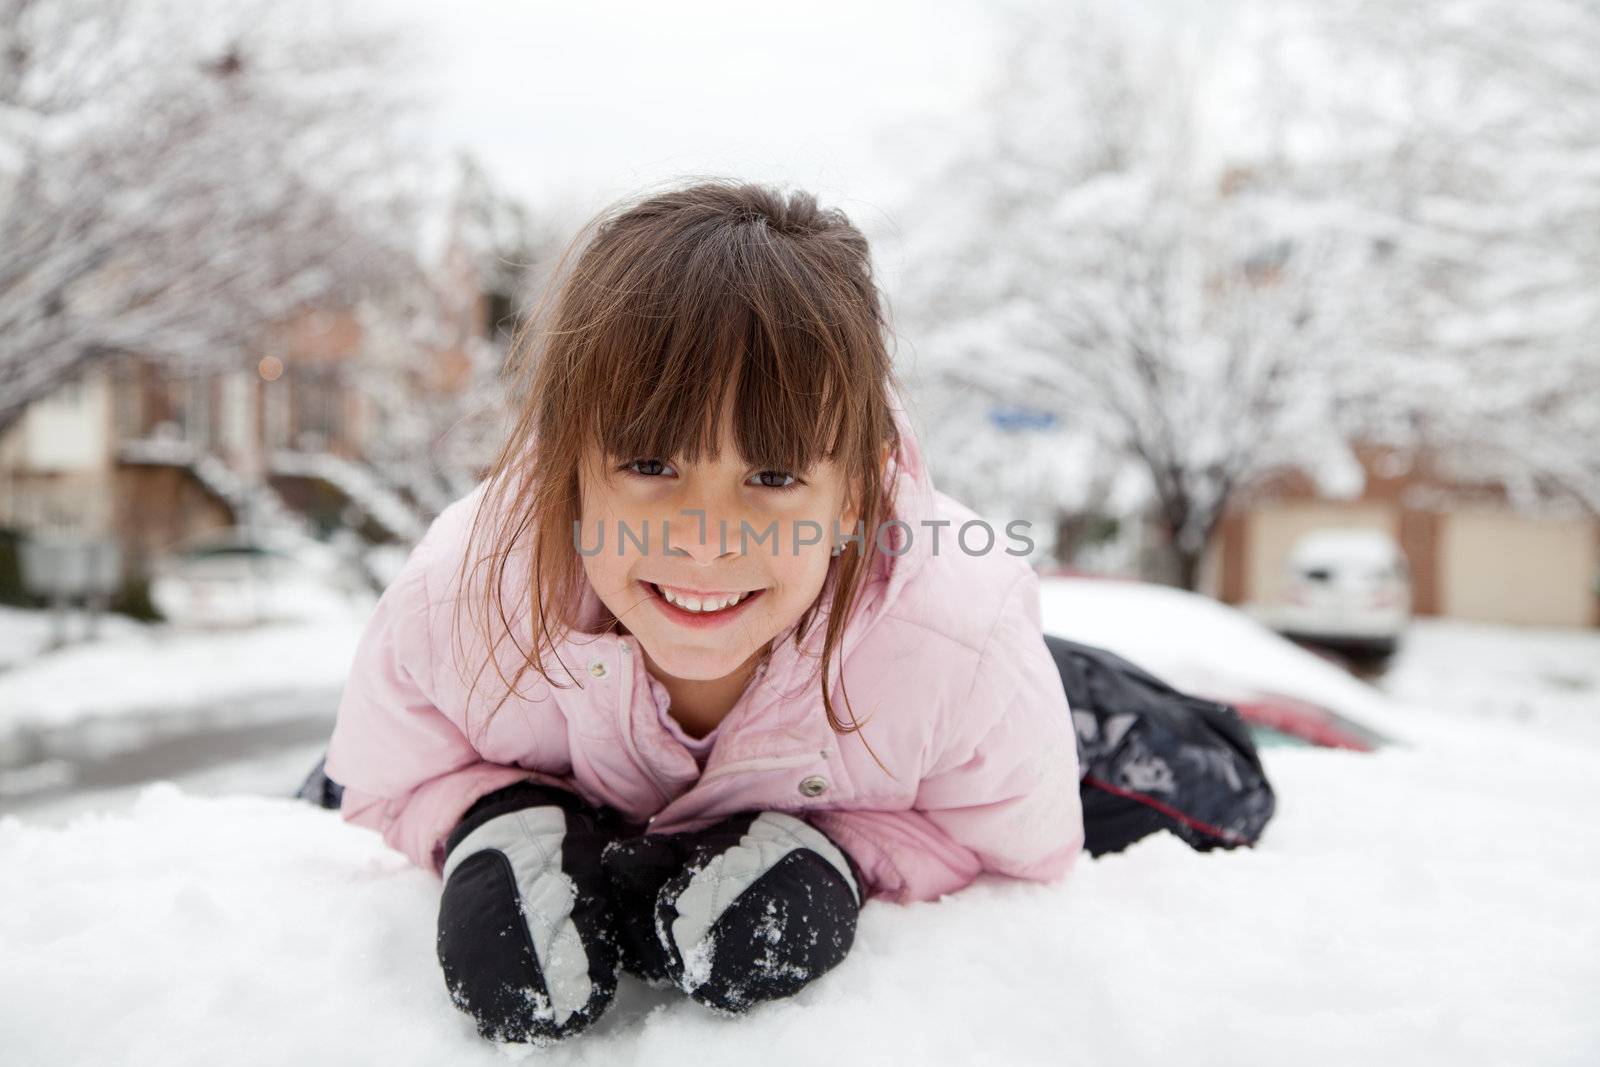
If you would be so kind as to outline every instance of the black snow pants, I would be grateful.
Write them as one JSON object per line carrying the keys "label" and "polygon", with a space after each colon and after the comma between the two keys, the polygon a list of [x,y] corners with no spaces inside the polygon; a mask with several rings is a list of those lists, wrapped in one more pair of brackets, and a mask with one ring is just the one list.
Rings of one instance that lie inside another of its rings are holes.
{"label": "black snow pants", "polygon": [[1275,796],[1248,728],[1233,706],[1185,694],[1109,651],[1046,634],[1045,641],[1060,672],[1074,720],[1078,744],[1080,785],[1087,849],[1093,856],[1118,851],[1152,833],[1166,829],[1198,850],[1254,844],[1275,810]]}

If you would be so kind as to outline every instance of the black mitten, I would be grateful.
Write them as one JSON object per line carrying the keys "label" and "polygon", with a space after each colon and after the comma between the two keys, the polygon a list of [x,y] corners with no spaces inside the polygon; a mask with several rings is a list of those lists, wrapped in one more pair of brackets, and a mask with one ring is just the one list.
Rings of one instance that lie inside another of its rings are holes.
{"label": "black mitten", "polygon": [[[663,976],[700,1003],[726,1013],[740,1014],[758,1003],[790,996],[841,962],[852,945],[862,898],[862,880],[850,857],[820,831],[797,816],[779,812],[753,812],[737,815],[698,832],[648,836],[613,846],[605,858],[612,884],[634,887],[617,893],[618,904],[632,914],[618,918],[630,959],[644,977]],[[643,911],[646,896],[653,896],[653,909]]]}
{"label": "black mitten", "polygon": [[656,902],[665,883],[682,870],[687,856],[688,834],[645,834],[613,840],[602,853],[602,864],[610,882],[621,966],[624,970],[654,986],[675,985],[666,952],[656,934]]}
{"label": "black mitten", "polygon": [[453,1002],[476,1020],[480,1034],[491,1040],[539,1043],[576,1034],[597,1020],[613,1000],[616,985],[617,955],[610,903],[599,856],[611,836],[605,815],[571,792],[529,781],[517,783],[481,798],[448,838],[438,925],[437,952]]}

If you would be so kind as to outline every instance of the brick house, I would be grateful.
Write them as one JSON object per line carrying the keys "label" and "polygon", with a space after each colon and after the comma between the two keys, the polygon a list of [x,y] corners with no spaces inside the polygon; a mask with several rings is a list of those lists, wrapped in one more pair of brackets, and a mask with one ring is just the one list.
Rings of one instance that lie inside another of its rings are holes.
{"label": "brick house", "polygon": [[1393,535],[1411,566],[1415,614],[1477,621],[1572,627],[1600,627],[1600,517],[1552,505],[1533,508],[1515,508],[1502,488],[1462,478],[1433,456],[1362,445],[1354,450],[1367,478],[1360,496],[1345,500],[1327,499],[1304,472],[1286,470],[1259,480],[1238,494],[1221,522],[1203,570],[1203,589],[1231,604],[1273,604],[1280,597],[1286,559],[1295,540],[1309,530],[1325,527],[1378,528]]}
{"label": "brick house", "polygon": [[[409,540],[420,534],[431,507],[378,485],[366,465],[376,414],[362,387],[363,361],[388,359],[397,349],[373,308],[311,308],[296,313],[228,365],[187,372],[141,353],[126,353],[100,361],[38,400],[0,434],[0,527],[24,533],[119,543],[126,569],[144,570],[144,561],[198,536],[253,520],[295,526],[310,533],[349,516],[348,504],[360,497],[361,532],[370,540]],[[506,298],[484,291],[472,254],[448,237],[436,271],[440,327],[416,367],[421,395],[444,396],[467,386],[474,345],[503,343],[503,331],[491,317],[504,311]]]}

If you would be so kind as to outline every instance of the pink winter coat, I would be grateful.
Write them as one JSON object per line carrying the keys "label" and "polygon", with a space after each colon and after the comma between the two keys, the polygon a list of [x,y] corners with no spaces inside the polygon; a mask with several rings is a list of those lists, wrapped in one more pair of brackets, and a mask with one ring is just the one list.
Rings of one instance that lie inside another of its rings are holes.
{"label": "pink winter coat", "polygon": [[[373,829],[418,864],[440,871],[444,840],[477,797],[527,777],[560,784],[657,832],[697,829],[741,810],[779,810],[802,814],[852,854],[872,894],[901,902],[932,899],[965,886],[983,870],[1043,882],[1066,874],[1084,846],[1076,741],[1062,682],[1042,638],[1036,574],[1024,560],[1003,551],[1010,543],[1001,527],[988,554],[968,555],[955,541],[961,524],[978,516],[931,486],[918,445],[901,414],[902,444],[885,473],[898,483],[897,517],[911,526],[869,579],[833,667],[835,708],[849,721],[836,681],[843,670],[851,705],[887,774],[856,736],[833,733],[821,706],[817,674],[826,607],[801,656],[786,633],[723,722],[704,769],[662,721],[667,689],[645,671],[634,635],[573,633],[558,649],[578,683],[551,665],[558,689],[530,670],[484,728],[484,718],[505,689],[491,666],[468,703],[469,684],[488,654],[471,621],[452,633],[452,599],[460,595],[458,570],[482,486],[441,512],[380,600],[359,645],[331,741],[325,772],[344,786],[343,817]],[[517,624],[523,647],[531,647],[531,606],[524,595]],[[592,588],[585,596],[585,617],[600,617]],[[506,587],[527,589],[525,562]],[[935,544],[927,521],[947,520]],[[983,531],[973,527],[967,543],[980,549]],[[502,652],[507,678],[516,664]]]}

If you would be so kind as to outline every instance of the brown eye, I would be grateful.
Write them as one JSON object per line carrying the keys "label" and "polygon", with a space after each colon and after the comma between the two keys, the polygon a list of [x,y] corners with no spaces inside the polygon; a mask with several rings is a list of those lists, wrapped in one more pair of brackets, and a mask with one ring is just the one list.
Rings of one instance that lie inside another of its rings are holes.
{"label": "brown eye", "polygon": [[[755,476],[762,481],[761,487],[778,490],[794,488],[803,483],[795,476],[787,471],[769,470],[760,472]],[[769,478],[778,480],[781,484],[774,484],[765,480]],[[790,479],[785,484],[781,479]]]}
{"label": "brown eye", "polygon": [[[664,472],[653,468],[663,468],[667,466],[662,460],[651,458],[640,458],[624,464],[617,470],[638,474],[644,477],[654,477]],[[642,467],[650,469],[637,469]]]}

